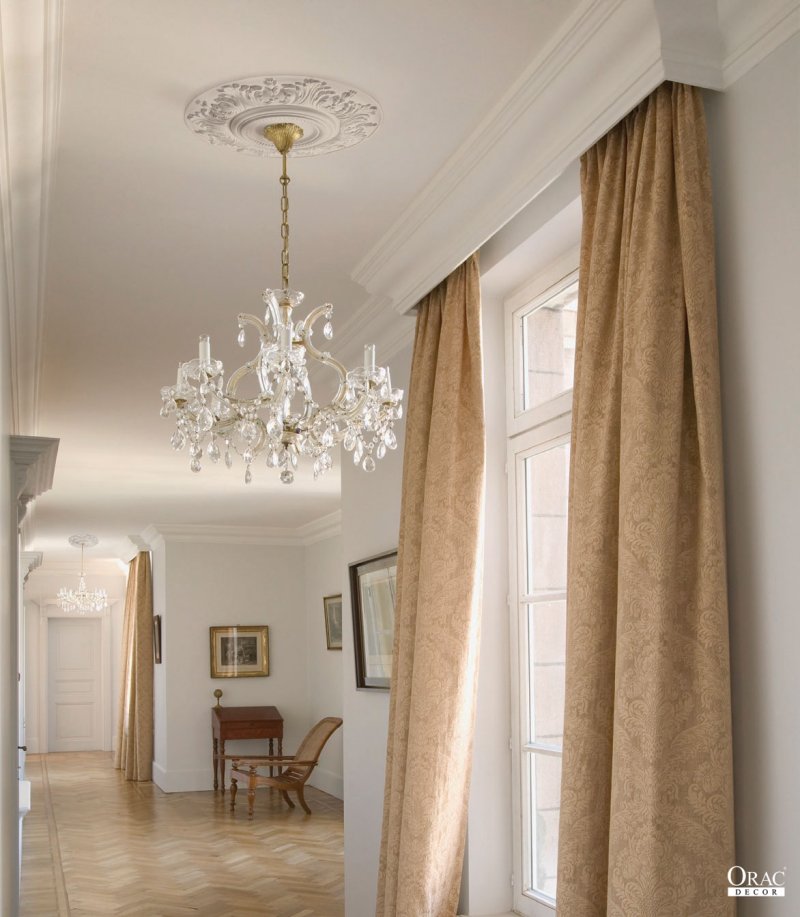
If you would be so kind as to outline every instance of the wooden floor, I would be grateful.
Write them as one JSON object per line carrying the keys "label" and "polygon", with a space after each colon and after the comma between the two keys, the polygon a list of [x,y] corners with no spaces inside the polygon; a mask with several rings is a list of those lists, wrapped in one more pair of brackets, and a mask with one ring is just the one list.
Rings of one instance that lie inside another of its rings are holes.
{"label": "wooden floor", "polygon": [[26,775],[32,782],[32,809],[24,821],[21,917],[185,917],[192,914],[207,917],[341,917],[343,913],[343,811],[341,801],[309,787],[305,795],[314,814],[307,817],[301,809],[289,810],[277,792],[259,788],[253,821],[247,819],[246,794],[240,794],[235,815],[228,810],[229,796],[209,792],[165,794],[152,784],[127,783],[113,767],[110,754],[95,752],[27,756]]}

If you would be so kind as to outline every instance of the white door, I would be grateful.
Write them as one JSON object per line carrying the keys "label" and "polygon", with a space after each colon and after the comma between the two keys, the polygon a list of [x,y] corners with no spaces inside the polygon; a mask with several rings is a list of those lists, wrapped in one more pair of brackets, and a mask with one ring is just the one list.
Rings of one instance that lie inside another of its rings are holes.
{"label": "white door", "polygon": [[49,752],[102,750],[101,655],[101,623],[99,618],[50,618],[48,629],[48,747]]}

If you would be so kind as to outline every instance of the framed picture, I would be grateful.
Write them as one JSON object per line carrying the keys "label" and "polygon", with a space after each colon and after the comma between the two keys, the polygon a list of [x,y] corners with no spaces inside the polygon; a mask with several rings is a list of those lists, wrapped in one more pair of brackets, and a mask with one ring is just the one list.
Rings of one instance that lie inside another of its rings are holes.
{"label": "framed picture", "polygon": [[153,640],[154,660],[155,664],[162,664],[161,633],[161,615],[153,615]]}
{"label": "framed picture", "polygon": [[337,595],[323,597],[326,636],[327,646],[328,650],[342,650],[342,594]]}
{"label": "framed picture", "polygon": [[388,689],[390,685],[393,647],[397,568],[397,552],[393,551],[349,566],[352,605],[357,688]]}
{"label": "framed picture", "polygon": [[253,677],[269,675],[269,626],[211,626],[210,631],[211,678],[238,677]]}

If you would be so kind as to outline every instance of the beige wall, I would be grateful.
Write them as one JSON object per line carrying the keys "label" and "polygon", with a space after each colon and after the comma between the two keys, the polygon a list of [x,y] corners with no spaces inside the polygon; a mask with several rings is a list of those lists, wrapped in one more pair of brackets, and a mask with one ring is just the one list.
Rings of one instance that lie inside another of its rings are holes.
{"label": "beige wall", "polygon": [[796,35],[721,95],[707,94],[717,233],[723,415],[726,459],[727,519],[733,682],[734,752],[738,862],[749,870],[773,870],[788,867],[787,897],[766,902],[752,900],[740,903],[739,917],[769,913],[770,917],[797,915],[800,892],[800,784],[800,744],[797,739],[798,663],[800,620],[796,570],[800,543],[800,490],[798,471],[800,448],[800,302],[797,270],[800,245],[800,38]]}

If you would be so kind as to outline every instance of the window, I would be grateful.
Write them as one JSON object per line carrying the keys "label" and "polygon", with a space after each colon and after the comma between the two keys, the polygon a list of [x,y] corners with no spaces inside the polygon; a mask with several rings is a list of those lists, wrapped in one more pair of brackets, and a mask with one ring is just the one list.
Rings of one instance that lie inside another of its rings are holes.
{"label": "window", "polygon": [[554,284],[543,281],[507,302],[507,331],[511,356],[508,392],[508,459],[511,532],[510,556],[512,661],[514,821],[514,908],[528,917],[551,917],[555,907],[564,701],[567,519],[571,409],[577,309],[577,272],[572,272]]}

